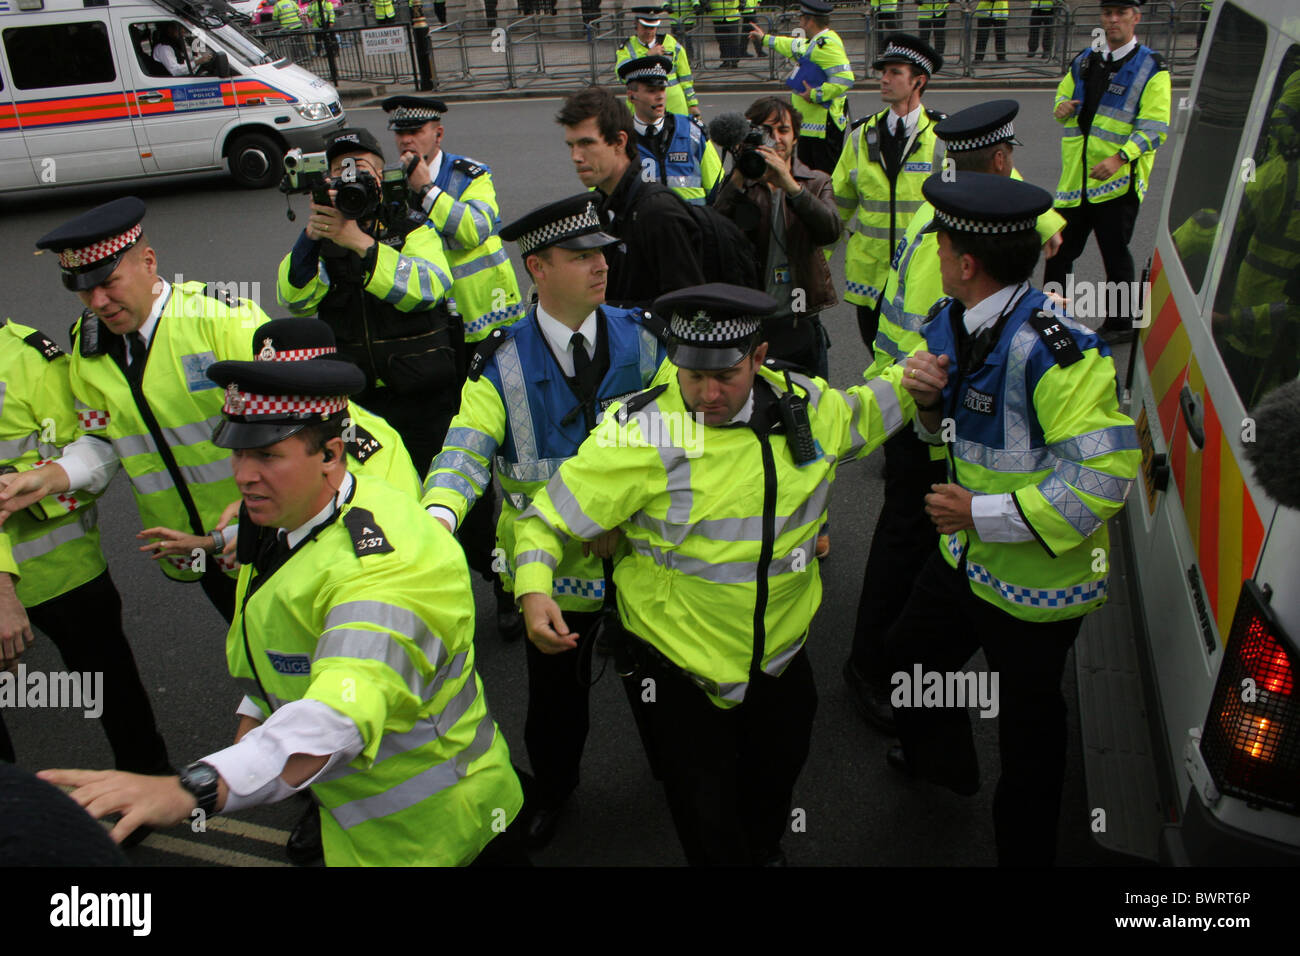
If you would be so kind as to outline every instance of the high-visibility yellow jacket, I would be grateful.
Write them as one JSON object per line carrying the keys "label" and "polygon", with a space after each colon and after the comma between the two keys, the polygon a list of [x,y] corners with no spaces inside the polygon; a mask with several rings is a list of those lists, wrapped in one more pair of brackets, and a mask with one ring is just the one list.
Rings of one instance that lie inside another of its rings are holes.
{"label": "high-visibility yellow jacket", "polygon": [[380,481],[358,475],[352,496],[333,519],[299,545],[283,564],[263,578],[251,564],[241,569],[235,617],[226,641],[227,663],[241,690],[267,715],[290,701],[317,700],[354,722],[364,745],[359,756],[310,785],[322,808],[320,829],[328,865],[466,865],[518,814],[523,794],[510,762],[508,747],[489,712],[474,664],[474,603],[463,552],[452,537],[411,498]]}
{"label": "high-visibility yellow jacket", "polygon": [[1009,16],[1009,0],[980,0],[976,7],[976,18],[989,18],[1001,20],[1007,20]]}
{"label": "high-visibility yellow jacket", "polygon": [[[36,330],[9,321],[0,326],[0,466],[22,472],[59,457],[59,449],[75,439],[77,432],[77,417],[68,377],[69,359],[54,342]],[[105,571],[106,563],[100,547],[94,496],[81,492],[52,496],[9,518],[0,530],[0,572],[17,576],[16,595],[24,607],[31,607],[85,584]]]}
{"label": "high-visibility yellow jacket", "polygon": [[713,20],[727,22],[739,20],[740,8],[740,0],[708,0],[706,5]]}
{"label": "high-visibility yellow jacket", "polygon": [[913,143],[894,179],[886,173],[879,147],[879,125],[894,114],[887,109],[864,120],[851,131],[831,179],[840,216],[850,234],[846,251],[846,301],[873,307],[882,295],[893,251],[923,200],[921,185],[930,174],[941,170],[946,147],[934,133],[934,126],[944,115],[922,109]]}
{"label": "high-visibility yellow jacket", "polygon": [[933,19],[946,13],[949,6],[950,0],[921,0],[918,4],[918,19],[922,20]]}
{"label": "high-visibility yellow jacket", "polygon": [[526,308],[522,302],[515,273],[499,236],[500,212],[490,167],[473,159],[444,152],[434,185],[438,188],[425,195],[424,206],[431,226],[442,238],[452,282],[450,294],[451,304],[464,325],[466,344],[482,341],[494,328],[511,324],[524,314]]}
{"label": "high-visibility yellow jacket", "polygon": [[[1063,120],[1062,171],[1055,199],[1057,208],[1079,206],[1085,191],[1089,202],[1103,202],[1121,197],[1134,189],[1139,201],[1145,196],[1157,149],[1167,138],[1170,115],[1170,75],[1159,54],[1141,44],[1112,77],[1087,133],[1079,126],[1079,113],[1085,96],[1084,69],[1105,69],[1101,54],[1088,47],[1075,57],[1068,72],[1058,84],[1055,105],[1075,99],[1082,104]],[[1100,182],[1089,178],[1089,171],[1098,163],[1122,152],[1126,160],[1110,178]]]}
{"label": "high-visibility yellow jacket", "polygon": [[[663,55],[672,59],[673,67],[668,76],[665,103],[665,111],[669,113],[686,114],[693,108],[698,108],[699,104],[693,85],[693,74],[685,49],[675,36],[669,34],[662,37]],[[616,55],[615,76],[618,68],[626,61],[650,55],[649,48],[635,36],[629,36],[619,48]]]}
{"label": "high-visibility yellow jacket", "polygon": [[[79,433],[109,439],[130,480],[143,525],[182,529],[204,536],[215,526],[226,506],[238,498],[228,451],[211,443],[212,431],[222,418],[223,391],[204,374],[213,362],[225,360],[252,360],[252,333],[269,318],[250,300],[226,300],[197,281],[170,285],[170,294],[154,330],[141,383],[132,387],[115,358],[125,353],[126,341],[110,332],[87,310],[74,328],[70,378],[80,420]],[[191,582],[202,576],[187,557],[175,556],[157,562],[170,578]],[[233,561],[216,555],[219,566],[233,575]]]}
{"label": "high-visibility yellow jacket", "polygon": [[[1030,288],[1014,306],[994,348],[979,368],[960,368],[955,324],[962,321],[951,304],[923,327],[929,352],[950,357],[949,380],[943,394],[943,417],[953,420],[954,434],[949,436],[949,480],[977,494],[1010,494],[1033,539],[1019,542],[987,542],[974,529],[941,536],[940,549],[949,566],[964,569],[975,595],[1022,620],[1045,621],[1078,617],[1099,607],[1107,599],[1109,564],[1106,521],[1121,509],[1141,461],[1134,422],[1117,409],[1114,363],[1106,345],[1095,333],[1067,318],[1052,318],[1052,345],[1030,320],[1048,301],[1042,292]],[[1070,357],[1066,344],[1077,351],[1077,360]]]}
{"label": "high-visibility yellow jacket", "polygon": [[372,0],[374,13],[377,20],[384,19],[391,19],[396,17],[396,12],[393,0]]}
{"label": "high-visibility yellow jacket", "polygon": [[276,0],[273,9],[273,14],[277,24],[282,30],[297,30],[303,27],[297,0]]}
{"label": "high-visibility yellow jacket", "polygon": [[[589,539],[621,526],[631,550],[614,569],[623,624],[681,668],[723,709],[743,702],[756,649],[763,672],[779,676],[803,644],[822,595],[814,548],[838,462],[866,455],[914,414],[914,403],[902,388],[900,367],[865,384],[838,392],[819,379],[791,375],[793,391],[807,399],[807,413],[819,457],[797,466],[784,434],[746,427],[707,427],[688,413],[676,375],[610,413],[520,517],[516,530],[516,594],[551,592],[553,570],[568,539]],[[783,376],[764,368],[755,381],[755,416],[776,414],[769,404],[786,391]]]}
{"label": "high-visibility yellow jacket", "polygon": [[368,411],[354,402],[350,402],[344,429],[344,446],[349,457],[348,468],[356,475],[363,475],[384,481],[394,488],[418,499],[421,491],[419,478],[409,453],[397,431],[384,419]]}
{"label": "high-visibility yellow jacket", "polygon": [[336,23],[336,15],[333,4],[328,0],[311,0],[308,6],[308,12],[315,28],[320,29],[332,26]]}
{"label": "high-visibility yellow jacket", "polygon": [[800,137],[825,139],[829,123],[842,131],[846,125],[847,95],[854,82],[854,75],[842,40],[834,30],[826,29],[810,39],[805,38],[765,35],[764,44],[786,58],[813,63],[825,72],[826,78],[823,84],[813,89],[810,98],[792,91],[792,104],[801,116]]}

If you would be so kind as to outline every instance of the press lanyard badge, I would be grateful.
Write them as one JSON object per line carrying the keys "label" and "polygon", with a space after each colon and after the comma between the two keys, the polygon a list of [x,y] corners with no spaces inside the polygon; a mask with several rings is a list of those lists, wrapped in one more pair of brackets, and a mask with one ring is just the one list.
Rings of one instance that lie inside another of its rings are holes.
{"label": "press lanyard badge", "polygon": [[780,285],[789,284],[791,281],[791,272],[787,263],[774,267],[774,280],[775,284]]}

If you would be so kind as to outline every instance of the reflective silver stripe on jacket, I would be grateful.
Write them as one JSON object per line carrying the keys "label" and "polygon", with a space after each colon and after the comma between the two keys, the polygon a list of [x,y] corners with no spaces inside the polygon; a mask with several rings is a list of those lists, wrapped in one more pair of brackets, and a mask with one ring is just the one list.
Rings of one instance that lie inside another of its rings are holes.
{"label": "reflective silver stripe on jacket", "polygon": [[[1051,589],[1029,588],[1001,581],[985,567],[968,559],[966,566],[968,577],[975,582],[992,587],[1005,601],[1026,607],[1041,608],[1068,608],[1094,602],[1105,597],[1108,589],[1108,579],[1104,578],[1067,588]],[[947,535],[948,551],[956,559],[960,558],[961,548],[956,535]]]}
{"label": "reflective silver stripe on jacket", "polygon": [[[631,523],[650,531],[675,547],[679,547],[690,537],[700,537],[717,543],[760,542],[763,536],[763,519],[761,515],[752,515],[740,518],[723,518],[705,519],[689,523],[678,523],[656,518],[641,511],[630,519]],[[824,479],[799,506],[787,516],[776,515],[773,537],[777,539],[790,530],[797,529],[815,521],[819,522],[829,496],[830,484]],[[648,547],[643,553],[652,554]]]}
{"label": "reflective silver stripe on jacket", "polygon": [[458,494],[470,502],[476,501],[481,491],[473,486],[470,482],[461,475],[450,472],[441,472],[430,475],[425,486],[426,491],[436,488],[448,490]]}
{"label": "reflective silver stripe on jacket", "polygon": [[639,327],[639,368],[643,384],[648,384],[653,378],[659,367],[657,359],[658,351],[658,340],[649,330],[643,327]]}
{"label": "reflective silver stripe on jacket", "polygon": [[482,458],[490,460],[497,448],[497,443],[492,436],[474,429],[465,427],[457,427],[449,429],[444,440],[443,448],[460,448],[477,454]]}
{"label": "reflective silver stripe on jacket", "polygon": [[517,343],[511,338],[498,348],[495,355],[501,379],[505,409],[511,435],[513,439],[516,458],[522,461],[532,461],[538,458],[537,443]]}
{"label": "reflective silver stripe on jacket", "polygon": [[[187,486],[212,483],[234,478],[231,460],[224,459],[220,461],[198,466],[179,466],[182,478]],[[151,494],[175,488],[170,475],[165,469],[137,475],[130,475],[131,484],[138,494]]]}
{"label": "reflective silver stripe on jacket", "polygon": [[434,293],[435,286],[445,291],[452,285],[449,277],[435,264],[427,260],[419,259],[399,253],[397,265],[394,270],[392,288],[382,297],[385,302],[395,305],[399,303],[410,294],[410,283],[412,272],[417,276],[420,301],[433,305],[443,296]]}
{"label": "reflective silver stripe on jacket", "polygon": [[494,723],[487,714],[480,721],[474,737],[469,746],[454,757],[380,793],[358,799],[327,810],[342,828],[347,829],[369,820],[401,812],[454,785],[467,774],[469,765],[490,751],[496,732]]}
{"label": "reflective silver stripe on jacket", "polygon": [[493,253],[485,255],[468,262],[452,267],[452,280],[460,280],[477,273],[509,261],[507,251],[502,247]]}
{"label": "reflective silver stripe on jacket", "polygon": [[1055,472],[1062,480],[1088,494],[1115,502],[1123,502],[1127,497],[1132,481],[1095,470],[1070,460],[1062,459],[1056,463]]}
{"label": "reflective silver stripe on jacket", "polygon": [[256,701],[261,700],[273,711],[283,707],[288,701],[269,692],[263,693],[256,681],[251,678],[235,678],[237,689],[244,695]]}
{"label": "reflective silver stripe on jacket", "polygon": [[[563,475],[557,474],[546,487],[559,517],[576,538],[590,540],[609,530],[598,524],[585,514],[577,500],[565,482]],[[542,517],[534,505],[521,515],[521,519],[534,516]]]}
{"label": "reflective silver stripe on jacket", "polygon": [[[165,443],[171,448],[195,445],[212,440],[213,431],[224,419],[220,413],[202,421],[171,428],[161,428]],[[120,459],[139,454],[157,453],[158,449],[151,434],[147,433],[123,436],[111,440]]]}
{"label": "reflective silver stripe on jacket", "polygon": [[904,421],[902,408],[894,389],[884,379],[874,378],[865,382],[873,394],[881,413],[884,430],[887,435],[891,435],[901,427]]}
{"label": "reflective silver stripe on jacket", "polygon": [[434,460],[434,467],[444,469],[452,469],[461,473],[480,488],[485,486],[491,481],[491,473],[489,469],[466,452],[457,449],[442,451]]}
{"label": "reflective silver stripe on jacket", "polygon": [[1038,489],[1045,499],[1077,533],[1086,538],[1100,527],[1102,522],[1072,488],[1054,472],[1038,484]]}
{"label": "reflective silver stripe on jacket", "polygon": [[77,511],[78,520],[59,527],[34,539],[12,546],[12,554],[14,561],[20,564],[24,562],[52,552],[58,547],[69,542],[84,537],[88,530],[94,526],[95,518],[95,507]]}
{"label": "reflective silver stripe on jacket", "polygon": [[[757,565],[756,561],[712,562],[680,554],[675,551],[666,551],[634,537],[628,539],[634,551],[649,557],[662,567],[715,583],[726,584],[748,584],[757,582]],[[809,565],[811,556],[815,554],[816,528],[813,536],[786,555],[769,563],[768,578],[788,573],[803,573]]]}
{"label": "reflective silver stripe on jacket", "polygon": [[[38,432],[32,432],[24,437],[0,442],[0,460],[11,461],[17,460],[27,453],[36,449],[38,442]],[[0,383],[0,407],[3,403],[3,383]]]}
{"label": "reflective silver stripe on jacket", "polygon": [[544,482],[550,479],[568,459],[564,458],[535,459],[530,461],[510,462],[504,460],[501,456],[497,456],[496,463],[498,474],[505,479],[523,482]]}
{"label": "reflective silver stripe on jacket", "polygon": [[[413,695],[420,695],[424,679],[406,649],[393,638],[391,634],[383,631],[348,628],[336,628],[325,632],[320,638],[313,656],[313,662],[332,657],[374,660],[385,664],[399,675]],[[417,643],[424,655],[438,667],[445,658],[447,652],[441,641],[428,634],[424,640]]]}
{"label": "reflective silver stripe on jacket", "polygon": [[528,563],[537,562],[543,563],[554,572],[558,564],[557,558],[543,549],[535,549],[518,553],[514,559],[514,566],[518,567]]}

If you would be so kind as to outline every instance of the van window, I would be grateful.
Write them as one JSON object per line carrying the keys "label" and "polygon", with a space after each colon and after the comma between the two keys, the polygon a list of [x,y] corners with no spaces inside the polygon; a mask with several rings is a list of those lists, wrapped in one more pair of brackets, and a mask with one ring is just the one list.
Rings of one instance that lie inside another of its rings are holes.
{"label": "van window", "polygon": [[1169,227],[1190,286],[1199,293],[1205,278],[1217,218],[1234,175],[1233,166],[1265,54],[1268,33],[1263,23],[1228,2],[1224,4],[1217,22],[1180,161],[1173,180],[1174,189],[1169,209]]}
{"label": "van window", "polygon": [[131,24],[130,33],[133,48],[142,70],[147,75],[153,77],[190,76],[196,74],[196,57],[193,53],[196,36],[175,20]]}
{"label": "van window", "polygon": [[1212,309],[1213,337],[1244,406],[1252,409],[1269,390],[1300,375],[1300,46],[1292,46],[1284,59],[1268,101],[1267,117],[1256,142],[1252,160],[1240,174],[1246,179],[1240,207],[1233,227]]}
{"label": "van window", "polygon": [[15,87],[23,90],[105,83],[117,79],[106,27],[102,20],[8,28],[3,31],[4,43]]}

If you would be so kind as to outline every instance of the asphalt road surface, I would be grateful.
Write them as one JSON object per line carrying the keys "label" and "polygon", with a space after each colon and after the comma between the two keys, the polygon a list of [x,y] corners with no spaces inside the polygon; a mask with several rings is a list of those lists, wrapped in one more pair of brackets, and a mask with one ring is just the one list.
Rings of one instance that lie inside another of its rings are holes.
{"label": "asphalt road surface", "polygon": [[[881,499],[881,456],[840,468],[831,503],[832,553],[821,568],[826,594],[806,649],[816,673],[819,701],[811,754],[794,794],[806,826],[783,841],[791,865],[989,866],[995,860],[990,806],[998,773],[995,720],[974,720],[985,786],[973,799],[899,777],[883,760],[890,740],[864,724],[853,710],[839,672],[851,641],[864,564]],[[274,295],[276,270],[305,220],[306,201],[296,196],[297,224],[285,219],[286,201],[277,191],[242,191],[223,174],[0,196],[0,274],[4,316],[41,329],[65,346],[80,305],[61,285],[54,256],[33,257],[34,243],[41,234],[93,205],[133,192],[149,204],[144,228],[166,277],[237,283],[273,317],[285,315]],[[125,479],[118,476],[99,504],[104,546],[125,605],[125,624],[174,764],[180,766],[230,744],[239,697],[224,666],[224,624],[197,587],[171,583],[137,549],[138,518]],[[680,865],[684,862],[661,792],[648,771],[624,697],[611,671],[592,691],[592,726],[579,787],[553,844],[534,856],[540,865]],[[454,104],[446,117],[445,148],[491,164],[504,223],[545,202],[581,191],[554,119],[557,99]],[[129,855],[139,865],[284,865],[282,841],[299,814],[297,801],[238,814],[199,833],[182,828],[153,836]],[[112,766],[102,731],[75,711],[10,710],[5,713],[22,764],[30,768]],[[478,663],[492,709],[520,765],[528,766],[523,742],[526,684],[523,646],[503,643],[495,633],[491,591],[476,579]],[[1019,99],[1017,166],[1026,180],[1053,190],[1059,170],[1059,127],[1051,117],[1050,92],[936,92],[925,105],[950,112],[1003,95]],[[1070,756],[1060,831],[1059,863],[1076,867],[1115,862],[1090,842],[1072,663],[1064,687],[1070,711]],[[869,360],[850,307],[842,305],[822,315],[831,335],[831,382],[844,387],[857,383]],[[1132,246],[1139,271],[1151,252],[1170,151],[1162,148]],[[705,118],[746,107],[757,94],[703,95]],[[24,660],[30,668],[62,669],[56,650],[41,638]],[[379,109],[354,109],[350,119],[391,144]],[[1094,244],[1075,266],[1080,279],[1103,278]],[[855,116],[875,108],[875,97],[860,90],[851,97]],[[831,266],[842,291],[842,244]]]}

